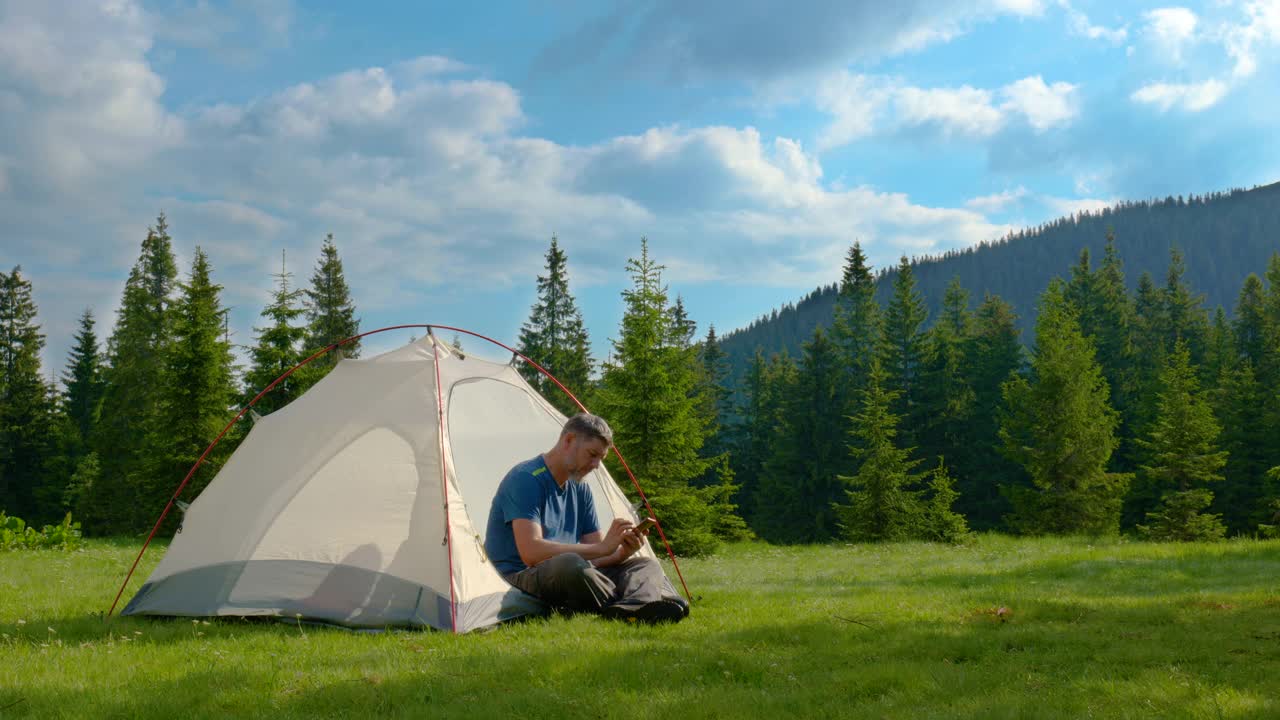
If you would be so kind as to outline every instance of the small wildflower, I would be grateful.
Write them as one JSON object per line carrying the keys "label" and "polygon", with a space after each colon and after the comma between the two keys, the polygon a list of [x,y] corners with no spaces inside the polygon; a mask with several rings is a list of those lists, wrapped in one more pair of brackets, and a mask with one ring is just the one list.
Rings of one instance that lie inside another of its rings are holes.
{"label": "small wildflower", "polygon": [[20,619],[18,620],[17,621],[17,625],[21,626],[26,624],[26,622],[24,619]]}

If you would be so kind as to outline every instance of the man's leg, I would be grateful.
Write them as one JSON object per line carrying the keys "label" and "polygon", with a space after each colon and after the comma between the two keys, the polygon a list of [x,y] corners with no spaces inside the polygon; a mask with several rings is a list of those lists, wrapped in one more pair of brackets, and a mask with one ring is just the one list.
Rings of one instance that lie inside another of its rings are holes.
{"label": "man's leg", "polygon": [[533,567],[505,577],[508,582],[519,589],[542,600],[555,607],[578,611],[597,612],[612,601],[616,592],[615,583],[578,554],[567,553],[552,557]]}
{"label": "man's leg", "polygon": [[658,561],[649,557],[633,557],[618,565],[598,570],[610,579],[616,587],[613,602],[609,604],[606,614],[625,617],[631,615],[647,620],[678,620],[688,615],[688,604],[675,590],[665,575]]}

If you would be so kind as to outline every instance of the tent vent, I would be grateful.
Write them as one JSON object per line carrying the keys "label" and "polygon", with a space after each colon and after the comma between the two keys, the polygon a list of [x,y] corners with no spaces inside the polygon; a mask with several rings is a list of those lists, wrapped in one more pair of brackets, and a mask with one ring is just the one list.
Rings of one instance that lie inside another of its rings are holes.
{"label": "tent vent", "polygon": [[263,416],[255,410],[251,408],[250,413],[251,420],[256,424],[261,420]]}

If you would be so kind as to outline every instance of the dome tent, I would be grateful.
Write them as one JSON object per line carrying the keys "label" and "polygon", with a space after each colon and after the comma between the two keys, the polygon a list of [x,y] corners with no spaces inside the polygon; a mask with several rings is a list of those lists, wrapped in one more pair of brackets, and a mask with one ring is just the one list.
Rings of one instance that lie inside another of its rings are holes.
{"label": "dome tent", "polygon": [[[344,359],[322,380],[281,410],[255,420],[252,429],[205,490],[187,507],[182,525],[156,569],[122,612],[127,615],[189,616],[276,616],[358,627],[427,626],[463,633],[545,609],[540,601],[508,585],[486,557],[483,545],[490,505],[499,482],[512,465],[552,447],[566,418],[527,384],[514,366],[459,353],[430,333],[422,339],[370,359]],[[593,495],[602,528],[619,516],[637,519],[628,500],[603,466],[584,479]]]}

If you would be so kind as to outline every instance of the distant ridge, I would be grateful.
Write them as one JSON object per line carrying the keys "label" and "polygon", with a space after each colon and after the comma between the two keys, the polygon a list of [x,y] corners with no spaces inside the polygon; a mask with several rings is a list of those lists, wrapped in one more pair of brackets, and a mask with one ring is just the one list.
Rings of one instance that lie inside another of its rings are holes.
{"label": "distant ridge", "polygon": [[[1100,262],[1109,228],[1114,230],[1116,247],[1122,260],[1127,284],[1133,290],[1143,272],[1150,273],[1157,286],[1164,286],[1171,247],[1177,247],[1185,257],[1187,283],[1203,297],[1211,314],[1219,305],[1231,316],[1243,281],[1250,273],[1263,274],[1269,257],[1280,250],[1280,187],[1280,183],[1207,195],[1121,203],[1099,211],[1083,212],[1011,234],[1003,239],[916,260],[915,269],[919,290],[924,294],[932,319],[937,313],[945,287],[956,275],[971,295],[971,308],[980,303],[985,293],[998,295],[1015,307],[1025,343],[1031,342],[1038,296],[1054,276],[1067,278],[1084,247],[1089,249],[1094,268]],[[819,287],[793,304],[788,304],[721,338],[736,380],[758,347],[766,356],[785,350],[796,358],[816,326],[830,327],[838,287],[834,284]],[[896,270],[882,268],[878,270],[878,295],[882,304],[888,300]],[[833,277],[839,277],[841,268],[832,268]]]}

